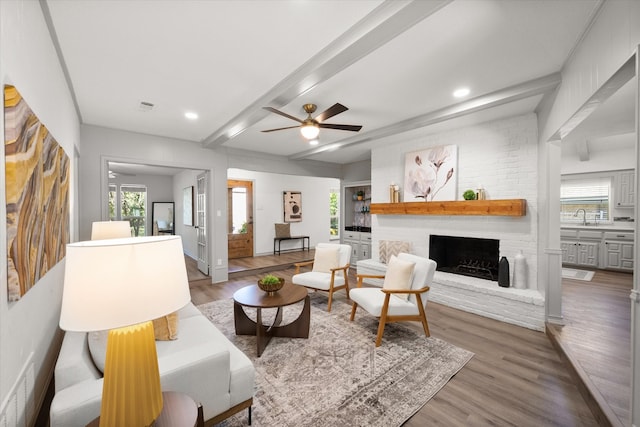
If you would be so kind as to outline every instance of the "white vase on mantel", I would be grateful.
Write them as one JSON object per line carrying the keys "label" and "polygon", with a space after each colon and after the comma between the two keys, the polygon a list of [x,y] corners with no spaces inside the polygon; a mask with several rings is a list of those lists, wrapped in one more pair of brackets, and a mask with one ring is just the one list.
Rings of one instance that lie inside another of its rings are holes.
{"label": "white vase on mantel", "polygon": [[526,260],[521,249],[515,257],[514,264],[513,287],[517,289],[527,289],[526,276]]}

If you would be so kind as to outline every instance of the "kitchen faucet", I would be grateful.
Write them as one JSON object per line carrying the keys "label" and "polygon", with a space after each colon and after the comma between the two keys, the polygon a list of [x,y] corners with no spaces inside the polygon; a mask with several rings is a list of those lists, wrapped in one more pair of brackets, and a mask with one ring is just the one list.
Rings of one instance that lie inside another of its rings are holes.
{"label": "kitchen faucet", "polygon": [[574,217],[578,217],[578,214],[581,210],[583,213],[583,221],[582,221],[584,226],[586,226],[587,225],[586,220],[586,213],[585,209],[579,208],[581,209],[577,209],[574,215]]}

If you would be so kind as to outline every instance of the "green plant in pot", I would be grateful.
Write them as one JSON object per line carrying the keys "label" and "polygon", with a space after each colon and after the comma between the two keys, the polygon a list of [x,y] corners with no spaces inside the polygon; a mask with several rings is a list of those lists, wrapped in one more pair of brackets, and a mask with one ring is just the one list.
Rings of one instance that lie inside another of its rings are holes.
{"label": "green plant in pot", "polygon": [[266,292],[270,295],[272,295],[283,287],[284,283],[284,279],[271,274],[268,274],[258,281],[258,287],[262,290]]}
{"label": "green plant in pot", "polygon": [[476,193],[474,190],[468,189],[462,195],[465,200],[475,200],[476,198]]}
{"label": "green plant in pot", "polygon": [[360,190],[356,192],[357,196],[358,201],[359,200],[363,200],[364,196],[364,191]]}

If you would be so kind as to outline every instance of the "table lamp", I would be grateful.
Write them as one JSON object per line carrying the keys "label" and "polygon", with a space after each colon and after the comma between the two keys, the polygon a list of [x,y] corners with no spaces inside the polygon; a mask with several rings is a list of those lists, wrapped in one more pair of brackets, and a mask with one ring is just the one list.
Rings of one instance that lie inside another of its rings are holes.
{"label": "table lamp", "polygon": [[159,416],[163,405],[154,333],[152,320],[180,309],[190,301],[190,295],[182,245],[181,236],[151,236],[107,239],[79,242],[67,245],[64,285],[60,322],[62,330],[84,332],[109,330],[105,366],[100,421],[100,426],[149,426]]}
{"label": "table lamp", "polygon": [[91,240],[99,240],[115,238],[131,237],[131,226],[129,221],[98,221],[92,223],[92,227]]}

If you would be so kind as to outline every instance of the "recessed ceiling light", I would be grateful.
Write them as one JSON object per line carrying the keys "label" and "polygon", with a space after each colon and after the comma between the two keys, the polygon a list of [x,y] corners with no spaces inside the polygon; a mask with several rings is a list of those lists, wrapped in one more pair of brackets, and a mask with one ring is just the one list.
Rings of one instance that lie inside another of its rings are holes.
{"label": "recessed ceiling light", "polygon": [[196,120],[198,118],[198,114],[194,112],[186,112],[185,115],[186,118],[190,120]]}
{"label": "recessed ceiling light", "polygon": [[465,87],[464,88],[460,88],[456,90],[453,92],[453,96],[457,98],[461,98],[466,96],[469,95],[470,91],[470,89]]}

